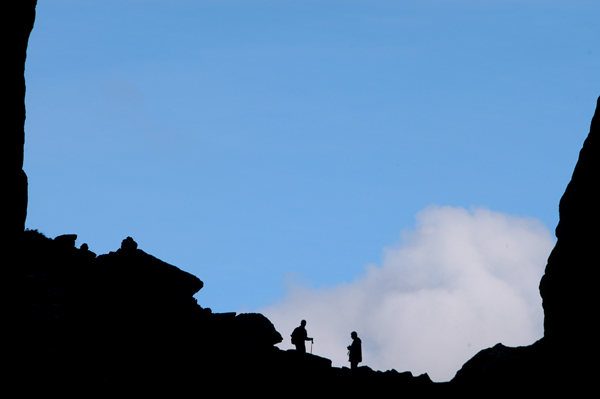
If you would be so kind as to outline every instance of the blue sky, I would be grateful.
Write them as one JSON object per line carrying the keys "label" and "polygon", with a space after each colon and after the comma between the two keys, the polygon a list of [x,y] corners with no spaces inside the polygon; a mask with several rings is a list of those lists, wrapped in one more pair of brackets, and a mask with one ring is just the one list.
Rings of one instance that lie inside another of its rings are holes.
{"label": "blue sky", "polygon": [[[352,286],[374,268],[385,269],[390,254],[420,234],[419,218],[438,217],[435,227],[455,219],[477,232],[489,230],[479,223],[487,211],[513,222],[497,236],[513,230],[540,232],[538,222],[548,231],[535,235],[535,262],[522,249],[519,259],[537,269],[530,282],[539,281],[558,218],[558,202],[568,182],[589,127],[600,88],[598,73],[600,69],[600,4],[592,1],[423,1],[52,1],[39,1],[26,64],[27,104],[25,170],[29,178],[28,225],[52,237],[73,232],[97,254],[116,250],[124,238],[131,235],[145,251],[198,276],[206,285],[196,296],[200,304],[217,312],[269,310],[289,301],[291,286],[334,293],[340,286]],[[541,325],[522,340],[541,334]]]}

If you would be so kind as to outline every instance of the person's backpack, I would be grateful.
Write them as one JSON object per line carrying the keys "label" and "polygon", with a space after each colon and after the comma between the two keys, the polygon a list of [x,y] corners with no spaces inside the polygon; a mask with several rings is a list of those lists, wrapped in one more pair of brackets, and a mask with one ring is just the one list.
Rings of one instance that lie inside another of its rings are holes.
{"label": "person's backpack", "polygon": [[298,339],[299,341],[299,330],[298,332],[299,327],[297,327],[293,332],[291,335],[291,342],[293,345],[297,345],[299,344]]}

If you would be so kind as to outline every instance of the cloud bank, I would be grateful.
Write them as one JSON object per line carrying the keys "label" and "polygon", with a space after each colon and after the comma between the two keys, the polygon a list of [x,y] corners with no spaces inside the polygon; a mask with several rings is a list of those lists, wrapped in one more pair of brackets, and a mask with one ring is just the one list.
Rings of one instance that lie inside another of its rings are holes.
{"label": "cloud bank", "polygon": [[441,207],[431,206],[418,213],[414,230],[403,232],[401,244],[384,249],[382,265],[367,264],[364,274],[349,283],[326,289],[310,288],[293,284],[280,302],[259,311],[269,318],[284,338],[281,349],[292,349],[288,334],[306,318],[308,334],[316,340],[312,353],[332,359],[334,367],[349,366],[345,349],[351,342],[350,333],[356,330],[363,343],[363,364],[377,370],[411,371],[415,375],[427,372],[434,381],[449,381],[459,368],[478,351],[500,342],[509,346],[528,345],[543,336],[543,315],[538,285],[554,240],[546,226],[536,219],[519,217],[479,208]]}

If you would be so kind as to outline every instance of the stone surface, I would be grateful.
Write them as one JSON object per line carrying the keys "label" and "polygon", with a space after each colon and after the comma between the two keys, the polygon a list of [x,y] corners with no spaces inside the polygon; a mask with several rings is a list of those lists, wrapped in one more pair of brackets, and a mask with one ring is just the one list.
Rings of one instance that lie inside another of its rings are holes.
{"label": "stone surface", "polygon": [[259,349],[263,348],[267,348],[282,342],[283,339],[280,333],[276,330],[274,326],[264,315],[257,313],[245,313],[235,316],[235,329],[244,333],[239,338],[245,346]]}
{"label": "stone surface", "polygon": [[97,263],[104,273],[110,274],[111,278],[118,277],[118,281],[115,285],[123,286],[123,290],[138,293],[153,291],[156,295],[162,293],[166,295],[178,295],[191,297],[203,287],[203,282],[195,276],[156,258],[137,248],[137,243],[129,237],[122,242],[121,248],[106,255],[97,256]]}
{"label": "stone surface", "polygon": [[[62,235],[53,240],[36,231],[24,231],[18,247],[13,248],[11,269],[15,271],[7,291],[14,304],[8,319],[10,350],[3,360],[11,365],[10,378],[25,396],[49,393],[110,396],[127,394],[180,396],[209,385],[221,387],[222,392],[235,396],[260,390],[267,397],[281,396],[289,390],[302,395],[321,396],[383,393],[392,386],[400,384],[407,390],[431,390],[435,385],[429,379],[396,372],[377,372],[362,366],[358,372],[331,367],[331,360],[314,355],[280,350],[274,345],[282,341],[282,336],[264,315],[253,313],[242,314],[230,313],[215,314],[201,307],[192,296],[203,285],[199,279],[142,251],[132,238],[127,238],[119,250],[104,255],[90,256],[88,248],[75,248],[75,235]],[[297,388],[297,380],[309,377],[311,383]]]}
{"label": "stone surface", "polygon": [[20,0],[18,1],[7,1],[2,4],[2,10],[5,20],[2,29],[4,30],[2,52],[2,72],[4,77],[2,87],[3,100],[2,105],[2,122],[3,126],[0,149],[0,183],[2,187],[2,202],[3,206],[2,225],[3,243],[16,233],[24,231],[27,207],[27,176],[23,170],[25,107],[25,63],[28,40],[34,23],[35,15],[36,0]]}
{"label": "stone surface", "polygon": [[560,201],[559,208],[560,220],[556,229],[557,242],[549,257],[545,272],[540,283],[540,293],[542,297],[545,317],[544,322],[544,335],[550,344],[563,347],[565,355],[569,357],[568,361],[578,361],[577,356],[583,357],[582,349],[593,352],[594,358],[598,353],[597,345],[593,345],[597,336],[595,318],[599,306],[598,287],[600,276],[600,262],[598,253],[600,238],[600,203],[600,99],[599,97],[595,114],[592,120],[589,134],[584,143],[571,179]]}
{"label": "stone surface", "polygon": [[532,394],[550,394],[556,390],[568,390],[573,397],[583,396],[594,386],[597,378],[598,367],[591,359],[597,359],[600,351],[595,343],[596,331],[595,316],[600,305],[597,290],[599,279],[598,243],[600,239],[600,208],[598,202],[600,177],[600,101],[599,97],[588,137],[585,141],[572,177],[559,204],[559,223],[556,229],[557,242],[549,257],[545,272],[540,283],[540,293],[543,300],[544,316],[544,338],[529,346],[513,348],[498,344],[492,348],[484,349],[467,362],[451,382],[461,390],[475,390],[493,386],[497,390],[507,393],[518,390]]}

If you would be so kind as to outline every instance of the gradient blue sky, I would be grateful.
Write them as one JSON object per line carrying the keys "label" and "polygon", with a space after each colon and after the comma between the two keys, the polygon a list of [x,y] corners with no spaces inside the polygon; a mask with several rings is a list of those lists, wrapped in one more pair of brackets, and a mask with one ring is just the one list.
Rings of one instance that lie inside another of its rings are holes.
{"label": "gradient blue sky", "polygon": [[365,264],[384,262],[384,248],[401,244],[401,231],[415,229],[415,214],[431,205],[486,209],[511,215],[538,219],[552,231],[558,220],[558,202],[570,178],[600,94],[600,2],[588,1],[211,1],[40,0],[26,63],[26,124],[25,169],[29,177],[28,225],[52,237],[73,232],[97,254],[116,250],[124,238],[131,235],[145,251],[198,276],[206,285],[196,296],[200,304],[219,312],[257,309],[280,302],[290,279],[305,287],[333,287],[351,282],[365,271]]}

